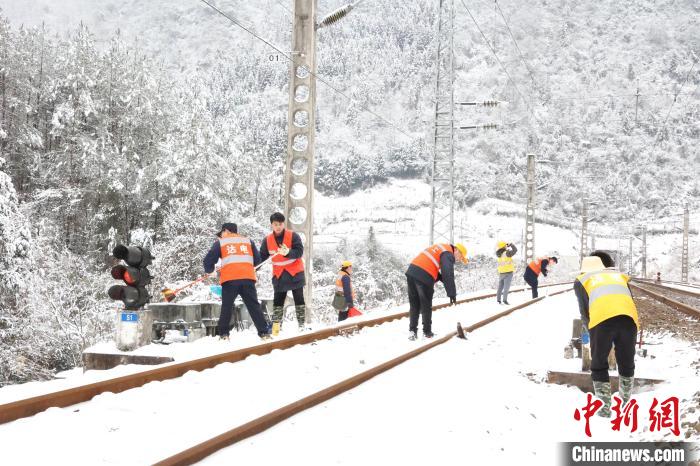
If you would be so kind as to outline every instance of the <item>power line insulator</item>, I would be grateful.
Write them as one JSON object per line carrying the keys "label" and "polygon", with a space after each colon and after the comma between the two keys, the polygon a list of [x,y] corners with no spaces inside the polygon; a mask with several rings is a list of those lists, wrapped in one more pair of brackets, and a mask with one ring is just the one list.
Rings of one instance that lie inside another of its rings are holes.
{"label": "power line insulator", "polygon": [[327,15],[322,21],[318,23],[316,28],[319,29],[323,27],[326,27],[338,21],[344,17],[354,8],[354,4],[348,4]]}

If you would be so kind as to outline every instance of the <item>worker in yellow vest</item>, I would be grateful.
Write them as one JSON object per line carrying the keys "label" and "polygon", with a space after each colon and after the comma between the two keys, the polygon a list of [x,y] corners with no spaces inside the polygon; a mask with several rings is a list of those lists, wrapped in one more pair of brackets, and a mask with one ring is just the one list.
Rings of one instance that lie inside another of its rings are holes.
{"label": "worker in yellow vest", "polygon": [[498,264],[497,268],[499,277],[497,292],[497,301],[499,304],[503,303],[507,305],[509,304],[507,300],[508,294],[511,284],[513,275],[515,268],[513,260],[513,256],[517,253],[517,249],[514,244],[501,241],[497,245],[496,255]]}
{"label": "worker in yellow vest", "polygon": [[611,391],[608,370],[608,354],[614,344],[619,376],[619,394],[625,404],[630,398],[633,384],[635,347],[638,325],[638,313],[628,285],[629,277],[613,268],[614,262],[611,256],[603,251],[594,251],[591,255],[583,258],[580,274],[574,282],[574,287],[584,328],[590,335],[591,357],[591,373],[595,394],[604,403],[598,414],[605,417],[610,417]]}

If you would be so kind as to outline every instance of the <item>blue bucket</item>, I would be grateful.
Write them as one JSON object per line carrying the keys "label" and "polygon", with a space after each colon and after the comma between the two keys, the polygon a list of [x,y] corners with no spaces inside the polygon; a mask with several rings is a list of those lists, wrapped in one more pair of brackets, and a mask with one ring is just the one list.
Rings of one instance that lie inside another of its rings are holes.
{"label": "blue bucket", "polygon": [[210,288],[211,293],[215,296],[220,297],[222,296],[222,289],[221,285],[211,285]]}

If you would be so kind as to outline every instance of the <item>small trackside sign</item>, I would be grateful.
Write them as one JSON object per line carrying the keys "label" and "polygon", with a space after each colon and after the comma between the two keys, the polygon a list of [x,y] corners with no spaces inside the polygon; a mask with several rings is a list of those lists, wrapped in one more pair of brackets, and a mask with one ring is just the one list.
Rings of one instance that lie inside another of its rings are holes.
{"label": "small trackside sign", "polygon": [[138,322],[138,314],[134,312],[122,312],[121,315],[121,321],[124,322]]}

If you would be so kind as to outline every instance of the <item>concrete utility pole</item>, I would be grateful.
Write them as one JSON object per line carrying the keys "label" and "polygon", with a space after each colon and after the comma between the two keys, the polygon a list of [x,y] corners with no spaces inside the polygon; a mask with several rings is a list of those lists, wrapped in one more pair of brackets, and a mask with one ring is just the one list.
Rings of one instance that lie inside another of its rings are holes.
{"label": "concrete utility pole", "polygon": [[583,198],[582,215],[581,237],[580,252],[580,259],[579,263],[583,263],[582,262],[583,257],[588,253],[586,252],[588,241],[588,231],[587,227],[588,219],[588,202],[587,198]]}
{"label": "concrete utility pole", "polygon": [[525,239],[525,264],[527,264],[534,259],[535,251],[535,194],[536,190],[535,181],[535,154],[527,154],[527,197]]}
{"label": "concrete utility pole", "polygon": [[642,278],[647,278],[647,235],[646,224],[642,228],[642,273],[641,271]]}
{"label": "concrete utility pole", "polygon": [[689,250],[688,246],[689,226],[689,211],[688,204],[686,204],[684,211],[683,235],[682,252],[681,279],[682,283],[688,283],[688,262],[689,264],[688,256]]}
{"label": "concrete utility pole", "polygon": [[304,244],[304,256],[306,283],[305,292],[306,312],[305,321],[309,323],[313,308],[312,298],[313,242],[314,151],[316,94],[316,0],[293,0],[294,5],[292,39],[292,53],[293,61],[290,68],[289,105],[288,128],[288,145],[285,175],[285,211],[287,219],[287,226],[299,234]]}
{"label": "concrete utility pole", "polygon": [[438,241],[448,241],[452,243],[454,239],[454,94],[453,90],[454,72],[453,38],[454,24],[454,0],[439,0],[439,12],[437,38],[436,89],[433,163],[431,175],[431,220],[429,241],[431,245]]}
{"label": "concrete utility pole", "polygon": [[630,235],[629,240],[628,261],[628,275],[633,275],[633,235]]}

